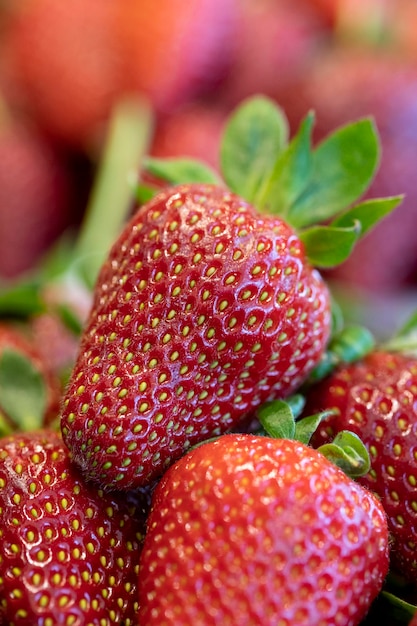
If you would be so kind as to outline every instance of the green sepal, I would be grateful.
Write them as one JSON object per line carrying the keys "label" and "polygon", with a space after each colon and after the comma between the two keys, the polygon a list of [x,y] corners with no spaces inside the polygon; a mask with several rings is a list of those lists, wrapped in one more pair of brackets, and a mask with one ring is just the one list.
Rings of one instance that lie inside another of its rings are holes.
{"label": "green sepal", "polygon": [[367,118],[348,124],[339,128],[319,144],[313,153],[313,171],[307,187],[291,207],[287,216],[290,223],[296,229],[306,228],[311,225],[327,221],[358,199],[368,187],[374,176],[379,163],[380,155],[379,139],[374,122],[370,119]]}
{"label": "green sepal", "polygon": [[255,96],[247,99],[233,111],[226,123],[221,141],[220,152],[221,173],[227,185],[231,190],[250,202],[254,203],[259,192],[270,177],[277,160],[278,156],[287,145],[289,132],[288,121],[283,111],[273,100],[263,96]]}
{"label": "green sepal", "polygon": [[0,409],[0,438],[3,437],[7,436],[13,433],[14,429],[11,423],[4,414],[3,414]]}
{"label": "green sepal", "polygon": [[375,348],[376,342],[374,336],[370,330],[364,326],[351,324],[344,327],[333,335],[326,350],[321,359],[310,374],[306,386],[316,383],[332,373],[335,368],[344,363],[351,363],[361,360]]}
{"label": "green sepal", "polygon": [[141,205],[145,204],[154,198],[160,190],[152,186],[140,183],[135,187],[135,200]]}
{"label": "green sepal", "polygon": [[263,404],[257,411],[257,416],[262,427],[262,431],[258,433],[274,438],[295,440],[306,445],[308,445],[313,434],[322,420],[334,414],[333,410],[324,411],[301,419],[297,419],[301,414],[305,405],[305,398],[300,394],[295,394],[284,400],[276,400]]}
{"label": "green sepal", "polygon": [[402,201],[404,197],[402,195],[383,198],[370,199],[353,206],[332,221],[332,226],[343,227],[349,227],[356,221],[360,223],[361,230],[360,237],[362,237],[386,216],[392,212]]}
{"label": "green sepal", "polygon": [[5,414],[16,426],[18,430],[26,431],[38,428],[42,426],[46,408],[47,400],[46,386],[42,374],[25,355],[15,350],[5,348],[0,355],[0,404]]}
{"label": "green sepal", "polygon": [[296,421],[295,426],[295,432],[294,439],[308,446],[313,435],[316,431],[322,420],[335,414],[335,411],[331,410],[327,410],[319,413],[304,417],[301,419]]}
{"label": "green sepal", "polygon": [[164,159],[160,158],[148,157],[144,160],[144,168],[155,177],[164,181],[171,185],[187,183],[205,183],[218,185],[222,183],[220,176],[214,170],[201,161],[189,158],[168,158]]}
{"label": "green sepal", "polygon": [[289,404],[282,400],[276,400],[263,404],[257,411],[257,416],[263,428],[267,435],[273,438],[284,439],[294,439],[295,431],[295,420],[293,412]]}
{"label": "green sepal", "polygon": [[365,446],[359,437],[354,433],[346,430],[338,433],[332,442],[321,446],[316,449],[321,453],[330,461],[341,469],[352,478],[363,476],[369,472],[370,468],[370,459],[369,454]]}
{"label": "green sepal", "polygon": [[271,174],[265,184],[256,197],[256,205],[259,210],[277,214],[284,218],[292,205],[305,189],[310,179],[313,163],[311,145],[311,135],[315,117],[313,112],[309,112],[300,125],[297,133],[292,139],[286,149],[279,155]]}
{"label": "green sepal", "polygon": [[403,599],[388,591],[384,590],[380,594],[379,599],[383,600],[386,605],[385,609],[390,616],[404,624],[408,624],[416,613],[417,611],[417,606]]}
{"label": "green sepal", "polygon": [[307,257],[312,265],[321,268],[329,268],[334,267],[342,263],[348,258],[360,236],[361,232],[360,223],[356,220],[353,225],[346,227],[322,226],[313,226],[301,232],[299,236],[305,247]]}
{"label": "green sepal", "polygon": [[29,278],[16,282],[0,284],[0,317],[21,317],[26,318],[30,316],[42,313],[45,309],[45,305],[41,293],[41,282],[35,278]]}
{"label": "green sepal", "polygon": [[396,352],[413,357],[417,357],[417,311],[414,311],[405,322],[395,333],[392,337],[383,343],[380,347],[382,349],[389,352]]}

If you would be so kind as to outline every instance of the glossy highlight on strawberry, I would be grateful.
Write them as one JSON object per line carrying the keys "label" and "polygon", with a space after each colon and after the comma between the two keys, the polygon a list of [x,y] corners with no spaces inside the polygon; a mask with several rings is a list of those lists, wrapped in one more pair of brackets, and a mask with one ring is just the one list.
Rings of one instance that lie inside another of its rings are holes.
{"label": "glossy highlight on strawberry", "polygon": [[140,563],[139,604],[139,620],[148,626],[190,626],[195,624],[244,626],[257,624],[265,626],[356,626],[367,613],[372,601],[380,590],[388,568],[388,534],[384,511],[378,500],[347,476],[320,453],[294,441],[239,434],[223,436],[193,449],[168,470],[156,488]]}
{"label": "glossy highlight on strawberry", "polygon": [[143,484],[157,476],[189,447],[195,443],[226,431],[238,423],[244,415],[269,398],[286,396],[301,384],[322,354],[329,334],[330,314],[328,291],[319,274],[306,259],[303,245],[293,229],[280,218],[262,215],[247,202],[220,186],[193,184],[170,188],[139,209],[114,245],[98,279],[93,306],[66,396],[62,418],[63,438],[86,476],[112,488],[129,488]]}

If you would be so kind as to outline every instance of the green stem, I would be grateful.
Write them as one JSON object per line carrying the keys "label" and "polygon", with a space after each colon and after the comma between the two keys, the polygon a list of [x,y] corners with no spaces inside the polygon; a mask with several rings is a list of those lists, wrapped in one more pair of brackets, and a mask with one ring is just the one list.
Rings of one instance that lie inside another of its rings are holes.
{"label": "green stem", "polygon": [[99,270],[111,246],[116,239],[132,208],[134,200],[134,188],[138,178],[142,161],[148,150],[152,134],[153,124],[153,114],[148,102],[135,97],[123,100],[116,106],[109,124],[109,129],[102,156],[90,196],[75,249],[75,257],[82,275],[89,287],[93,287]]}

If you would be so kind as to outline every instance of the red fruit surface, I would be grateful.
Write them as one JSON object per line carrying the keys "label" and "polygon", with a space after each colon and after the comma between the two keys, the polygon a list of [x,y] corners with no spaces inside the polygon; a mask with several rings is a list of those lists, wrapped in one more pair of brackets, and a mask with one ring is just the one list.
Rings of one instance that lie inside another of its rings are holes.
{"label": "red fruit surface", "polygon": [[162,118],[157,125],[151,148],[151,155],[160,158],[185,157],[201,160],[219,171],[219,158],[221,138],[227,114],[222,109],[203,104],[193,103],[176,111],[169,116]]}
{"label": "red fruit surface", "polygon": [[0,278],[7,279],[15,278],[24,272],[32,269],[53,242],[71,222],[70,208],[72,199],[70,188],[70,176],[63,158],[44,138],[20,124],[16,122],[0,129]]}
{"label": "red fruit surface", "polygon": [[318,55],[305,75],[305,79],[283,104],[295,129],[307,109],[313,108],[316,113],[315,139],[319,141],[341,124],[366,116],[372,116],[376,121],[382,150],[380,167],[375,179],[366,195],[370,197],[381,197],[405,193],[405,199],[396,210],[382,221],[358,243],[349,259],[339,267],[327,273],[326,278],[336,278],[346,284],[378,293],[397,291],[408,282],[415,279],[417,257],[414,233],[417,227],[417,214],[415,207],[417,196],[414,181],[414,158],[417,133],[417,68],[386,52],[374,52],[360,48],[330,46]]}
{"label": "red fruit surface", "polygon": [[371,472],[357,480],[378,495],[387,513],[390,532],[392,537],[391,560],[393,568],[412,581],[417,582],[417,498],[416,494],[417,466],[417,416],[416,412],[417,398],[417,361],[413,358],[398,354],[375,352],[366,357],[363,361],[342,367],[312,390],[307,401],[306,413],[333,408],[337,408],[337,416],[324,420],[312,440],[313,445],[319,445],[332,439],[335,433],[346,429],[357,433],[368,448],[371,459]]}
{"label": "red fruit surface", "polygon": [[[46,400],[44,419],[45,424],[49,423],[57,418],[61,401],[61,395],[62,391],[59,379],[49,366],[48,362],[45,360],[32,341],[21,332],[12,326],[5,323],[0,323],[0,359],[5,350],[11,350],[20,354],[29,361],[35,370],[41,374],[45,386]],[[1,393],[0,394],[0,414],[5,421],[10,423],[11,428],[13,428],[13,421],[2,406]]]}
{"label": "red fruit surface", "polygon": [[219,84],[228,71],[235,47],[235,27],[239,3],[235,0],[151,0],[126,0],[120,4],[119,37],[126,65],[126,78],[131,89],[148,95],[157,111],[168,113],[178,106],[188,102],[200,94],[209,92]]}
{"label": "red fruit surface", "polygon": [[297,442],[249,435],[226,435],[213,442],[198,446],[167,471],[156,488],[140,563],[139,604],[139,620],[148,626],[190,626],[194,624],[246,626],[250,624],[265,626],[289,625],[294,626],[351,626],[359,624],[381,587],[388,568],[388,533],[383,509],[375,497],[355,483],[319,453]]}
{"label": "red fruit surface", "polygon": [[89,149],[101,132],[112,105],[124,86],[123,66],[115,35],[115,4],[108,0],[74,0],[70,3],[51,0],[29,0],[16,14],[8,29],[7,41],[9,62],[13,64],[13,73],[26,108],[44,129],[65,143],[76,148]]}
{"label": "red fruit surface", "polygon": [[20,626],[33,626],[37,624],[71,625],[76,626],[111,624],[136,625],[137,591],[137,573],[143,526],[142,513],[134,499],[128,506],[125,497],[109,496],[87,485],[69,460],[68,451],[57,434],[48,430],[0,439],[0,481],[1,529],[2,535],[0,573],[0,622]]}
{"label": "red fruit surface", "polygon": [[241,0],[242,7],[238,23],[236,41],[236,51],[231,70],[224,83],[219,95],[221,100],[232,106],[237,105],[242,99],[255,94],[262,93],[275,98],[292,87],[298,77],[304,73],[305,66],[320,47],[322,36],[322,29],[314,14],[301,4],[282,0]]}
{"label": "red fruit surface", "polygon": [[328,291],[319,274],[306,259],[303,245],[293,230],[279,218],[262,215],[244,200],[220,187],[194,184],[167,189],[137,211],[114,246],[98,277],[92,310],[84,331],[78,358],[66,394],[62,415],[63,436],[74,457],[87,476],[108,486],[124,488],[145,483],[159,474],[191,445],[232,428],[244,415],[269,398],[286,396],[297,388],[320,358],[328,338],[330,315]]}

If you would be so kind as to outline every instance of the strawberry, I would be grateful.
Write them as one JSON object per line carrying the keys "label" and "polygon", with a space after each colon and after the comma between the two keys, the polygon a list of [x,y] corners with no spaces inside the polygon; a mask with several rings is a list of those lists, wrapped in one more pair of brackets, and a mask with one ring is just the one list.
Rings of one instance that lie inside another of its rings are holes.
{"label": "strawberry", "polygon": [[57,433],[45,430],[11,436],[0,440],[0,493],[2,541],[0,571],[0,622],[26,626],[37,624],[71,624],[75,626],[114,624],[137,625],[136,615],[137,573],[147,494],[130,494],[128,498],[115,495],[109,496],[87,485],[69,459],[68,452]]}
{"label": "strawberry", "polygon": [[383,509],[376,498],[349,478],[320,453],[298,442],[254,435],[230,434],[194,448],[167,471],[155,490],[140,562],[139,621],[147,625],[230,624],[234,626],[291,624],[295,626],[358,625],[381,588],[388,567],[388,533]]}
{"label": "strawberry", "polygon": [[42,255],[72,221],[71,211],[73,199],[70,187],[71,175],[65,157],[41,135],[18,118],[7,112],[0,104],[0,182],[0,279],[14,279],[30,269],[37,263]]}
{"label": "strawberry", "polygon": [[306,412],[335,408],[338,414],[324,419],[312,440],[313,445],[319,445],[333,438],[335,433],[347,429],[359,435],[369,451],[371,458],[371,471],[359,479],[360,483],[378,495],[388,516],[388,523],[392,539],[391,552],[391,567],[411,582],[417,583],[417,508],[415,500],[415,477],[417,473],[415,438],[417,423],[415,410],[417,381],[417,361],[414,357],[380,348],[375,349],[362,359],[351,364],[342,364],[330,375],[310,389],[307,398]]}
{"label": "strawberry", "polygon": [[311,56],[321,49],[326,32],[309,7],[300,2],[294,3],[287,0],[240,0],[241,10],[237,24],[236,45],[236,52],[232,60],[232,67],[220,89],[218,99],[228,105],[236,106],[242,99],[257,93],[263,93],[280,101],[280,95],[291,89],[308,64]]}
{"label": "strawberry", "polygon": [[184,156],[203,160],[215,169],[219,171],[219,149],[222,132],[226,119],[226,113],[222,108],[211,105],[198,103],[193,103],[179,109],[171,114],[158,120],[150,152],[152,156],[160,158],[182,157]]}
{"label": "strawberry", "polygon": [[67,146],[89,151],[96,142],[113,104],[124,88],[123,60],[118,46],[115,31],[115,8],[111,2],[92,0],[87,3],[79,0],[69,3],[58,3],[53,0],[29,0],[19,9],[15,9],[9,23],[6,35],[6,50],[16,86],[15,91],[20,94],[21,103],[44,130]]}
{"label": "strawberry", "polygon": [[[256,98],[245,103],[226,126],[222,154],[225,183],[191,183],[167,188],[137,211],[114,244],[98,276],[92,308],[83,333],[80,348],[64,401],[61,424],[64,441],[86,476],[110,488],[130,488],[144,484],[160,474],[191,445],[232,428],[255,407],[273,397],[284,397],[297,389],[321,357],[330,332],[330,306],[328,290],[312,262],[326,265],[346,257],[358,236],[358,207],[352,209],[330,227],[308,227],[314,220],[312,203],[317,202],[315,176],[301,175],[297,168],[294,181],[287,168],[296,154],[307,167],[310,157],[321,172],[329,146],[333,172],[338,169],[334,143],[356,147],[355,170],[347,192],[356,194],[375,158],[373,126],[367,120],[337,134],[317,153],[311,155],[308,147],[298,155],[308,123],[287,147],[283,138],[284,117],[270,100]],[[180,162],[177,174],[168,163],[170,179],[187,171],[189,178],[214,176],[210,169],[189,170],[189,163]],[[293,195],[298,184],[302,206],[293,203],[300,234],[291,224],[291,202],[286,193]],[[278,199],[289,220],[259,211]],[[253,137],[266,149],[255,157]],[[345,189],[350,175],[346,170],[338,178]],[[152,173],[164,169],[160,162],[150,161]],[[365,148],[366,158],[360,158],[361,147]],[[339,199],[330,211],[340,209]],[[390,199],[381,206],[397,204]],[[258,196],[256,207],[249,201]],[[327,188],[323,179],[320,194]],[[238,158],[243,171],[235,167]],[[244,186],[244,194],[235,193]]]}
{"label": "strawberry", "polygon": [[60,381],[29,337],[16,327],[2,322],[0,326],[0,431],[1,435],[7,434],[13,430],[29,430],[35,426],[39,427],[56,419],[58,415],[62,391]]}
{"label": "strawberry", "polygon": [[147,95],[158,113],[169,113],[178,107],[188,103],[200,95],[208,93],[219,85],[229,70],[235,47],[236,22],[239,11],[239,0],[160,0],[156,3],[151,0],[128,0],[119,4],[120,11],[117,32],[125,65],[125,76],[130,89]]}

